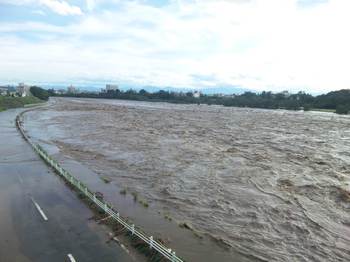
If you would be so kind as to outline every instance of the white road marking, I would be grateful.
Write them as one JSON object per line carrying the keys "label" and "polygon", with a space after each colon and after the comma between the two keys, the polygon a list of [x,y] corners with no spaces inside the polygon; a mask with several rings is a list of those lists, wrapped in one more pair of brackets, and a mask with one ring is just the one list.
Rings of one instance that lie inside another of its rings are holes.
{"label": "white road marking", "polygon": [[73,256],[72,254],[68,254],[68,258],[69,258],[71,262],[76,262],[76,261]]}
{"label": "white road marking", "polygon": [[22,184],[23,184],[23,181],[21,175],[18,175],[19,182]]}
{"label": "white road marking", "polygon": [[44,221],[48,221],[48,219],[43,211],[37,202],[35,202],[35,201],[32,197],[31,199],[33,203],[37,209],[38,211],[41,215],[44,220]]}

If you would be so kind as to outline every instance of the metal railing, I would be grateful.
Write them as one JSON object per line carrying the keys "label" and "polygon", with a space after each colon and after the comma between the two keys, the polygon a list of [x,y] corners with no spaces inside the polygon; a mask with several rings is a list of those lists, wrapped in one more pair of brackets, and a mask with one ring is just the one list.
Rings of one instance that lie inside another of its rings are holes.
{"label": "metal railing", "polygon": [[33,143],[24,131],[22,127],[20,118],[21,114],[16,117],[16,123],[17,127],[25,140],[31,145],[35,152],[50,166],[63,178],[69,183],[82,193],[87,197],[111,217],[134,235],[144,241],[152,249],[156,250],[162,255],[169,260],[173,262],[183,262],[183,260],[176,256],[175,252],[153,239],[153,236],[148,237],[147,235],[143,233],[140,229],[136,228],[134,224],[130,224],[120,216],[119,212],[115,211],[112,206],[104,201],[99,199],[94,192],[88,189],[86,185],[77,179],[59,165],[55,160],[51,158],[45,150],[39,145]]}

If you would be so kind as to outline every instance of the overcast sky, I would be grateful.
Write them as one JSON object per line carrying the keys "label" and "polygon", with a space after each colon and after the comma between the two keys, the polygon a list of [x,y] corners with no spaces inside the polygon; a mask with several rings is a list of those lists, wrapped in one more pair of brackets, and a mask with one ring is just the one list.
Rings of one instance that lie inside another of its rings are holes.
{"label": "overcast sky", "polygon": [[345,88],[350,88],[350,32],[350,0],[344,0],[132,0],[0,0],[0,84],[21,82],[34,83],[50,83],[79,84],[110,83],[200,88],[224,86],[238,86],[255,90],[290,91],[302,90],[315,93]]}

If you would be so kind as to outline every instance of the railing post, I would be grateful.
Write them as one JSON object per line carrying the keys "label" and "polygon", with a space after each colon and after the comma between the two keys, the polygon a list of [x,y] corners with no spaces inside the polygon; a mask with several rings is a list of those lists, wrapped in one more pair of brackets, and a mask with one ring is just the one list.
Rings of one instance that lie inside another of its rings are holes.
{"label": "railing post", "polygon": [[96,202],[96,195],[94,193],[93,197],[93,201]]}
{"label": "railing post", "polygon": [[134,235],[135,229],[135,225],[133,224],[132,223],[131,228],[132,235]]}
{"label": "railing post", "polygon": [[172,253],[172,262],[175,262],[176,260],[176,255],[175,251],[173,252]]}
{"label": "railing post", "polygon": [[154,248],[153,247],[153,236],[150,236],[150,249]]}

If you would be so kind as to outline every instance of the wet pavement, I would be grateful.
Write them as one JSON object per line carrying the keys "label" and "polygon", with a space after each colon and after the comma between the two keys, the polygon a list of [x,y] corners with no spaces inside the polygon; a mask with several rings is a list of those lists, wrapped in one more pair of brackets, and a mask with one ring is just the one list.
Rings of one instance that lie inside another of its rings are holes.
{"label": "wet pavement", "polygon": [[[22,109],[5,111],[0,113],[0,262],[59,261],[69,261],[68,254],[72,255],[77,262],[82,261],[134,261],[128,254],[113,242],[107,243],[109,230],[89,219],[94,215],[77,197],[75,193],[68,189],[62,180],[54,174],[34,152],[29,145],[23,139],[15,127],[15,117]],[[46,222],[33,202],[39,205],[48,220]]]}

